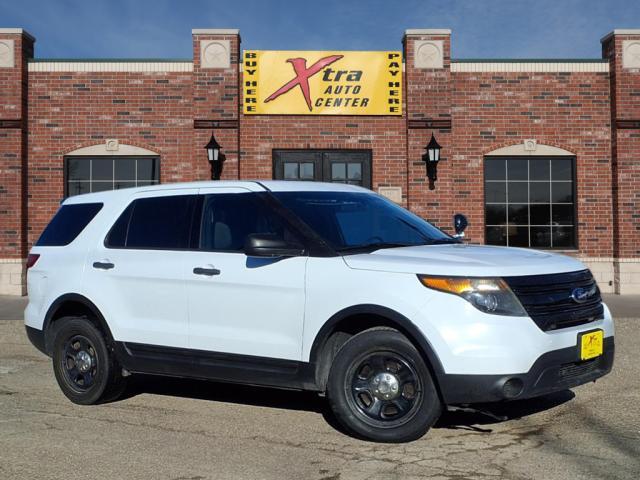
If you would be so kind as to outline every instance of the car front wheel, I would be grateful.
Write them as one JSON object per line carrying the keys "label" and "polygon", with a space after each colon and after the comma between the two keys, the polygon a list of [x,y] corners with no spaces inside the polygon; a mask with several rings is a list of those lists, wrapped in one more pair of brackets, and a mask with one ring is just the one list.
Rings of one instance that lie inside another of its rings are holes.
{"label": "car front wheel", "polygon": [[442,405],[430,372],[420,354],[407,338],[397,331],[385,328],[377,328],[362,332],[350,338],[338,352],[331,367],[327,387],[327,392],[331,408],[339,422],[352,434],[365,439],[382,442],[408,442],[419,438],[425,434],[440,416]]}

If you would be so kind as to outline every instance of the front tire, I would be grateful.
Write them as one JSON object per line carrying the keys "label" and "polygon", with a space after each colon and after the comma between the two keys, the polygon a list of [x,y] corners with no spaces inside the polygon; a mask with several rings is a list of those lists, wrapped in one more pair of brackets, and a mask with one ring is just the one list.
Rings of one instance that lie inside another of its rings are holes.
{"label": "front tire", "polygon": [[124,392],[125,382],[121,375],[121,368],[114,356],[109,350],[103,333],[87,318],[71,317],[58,319],[54,325],[52,360],[56,379],[63,393],[74,403],[82,405],[88,405],[102,403],[117,399]]}
{"label": "front tire", "polygon": [[407,338],[394,329],[370,329],[351,337],[337,353],[330,370],[327,389],[330,406],[338,421],[352,434],[368,440],[393,443],[413,441],[423,436],[438,419],[442,410],[442,405],[435,385],[428,368],[420,354]]}

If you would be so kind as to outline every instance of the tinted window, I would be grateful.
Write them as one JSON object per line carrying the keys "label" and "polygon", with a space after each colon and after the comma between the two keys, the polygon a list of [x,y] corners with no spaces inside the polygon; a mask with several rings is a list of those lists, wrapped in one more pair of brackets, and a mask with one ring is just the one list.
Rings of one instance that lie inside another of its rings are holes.
{"label": "tinted window", "polygon": [[204,200],[200,241],[200,248],[204,250],[229,251],[243,252],[246,236],[255,233],[265,233],[274,234],[288,241],[293,241],[297,240],[278,215],[255,194],[247,193],[237,194],[219,194],[207,195]]}
{"label": "tinted window", "polygon": [[154,197],[135,200],[123,213],[114,224],[107,238],[106,245],[110,247],[122,247],[138,249],[185,249],[189,247],[189,240],[191,223],[196,196],[192,195],[182,195],[178,196]]}
{"label": "tinted window", "polygon": [[70,244],[82,231],[102,208],[103,203],[88,203],[84,204],[63,205],[58,211],[49,224],[45,229],[38,240],[35,246],[62,246]]}
{"label": "tinted window", "polygon": [[284,205],[290,209],[335,249],[352,249],[376,244],[419,245],[454,242],[455,240],[421,218],[379,196],[365,193],[337,192],[280,192],[274,194]]}

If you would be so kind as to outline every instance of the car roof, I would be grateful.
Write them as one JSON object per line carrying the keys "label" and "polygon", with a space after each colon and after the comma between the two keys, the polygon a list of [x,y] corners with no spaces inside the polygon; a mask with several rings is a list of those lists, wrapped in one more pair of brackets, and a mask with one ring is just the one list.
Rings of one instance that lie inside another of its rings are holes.
{"label": "car roof", "polygon": [[159,184],[150,186],[129,188],[78,195],[67,198],[63,203],[68,204],[111,201],[126,197],[130,198],[133,193],[169,190],[173,191],[181,189],[197,189],[217,187],[229,187],[244,188],[250,191],[257,192],[271,191],[276,192],[301,192],[305,191],[322,192],[349,192],[372,193],[371,190],[358,186],[346,184],[305,181],[261,180],[224,181],[217,181],[186,182],[166,184]]}

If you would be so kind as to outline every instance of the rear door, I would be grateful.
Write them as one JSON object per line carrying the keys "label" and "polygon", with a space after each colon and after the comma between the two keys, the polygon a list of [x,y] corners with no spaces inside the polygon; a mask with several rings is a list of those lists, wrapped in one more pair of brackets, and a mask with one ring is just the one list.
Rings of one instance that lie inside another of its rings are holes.
{"label": "rear door", "polygon": [[285,359],[300,360],[305,300],[305,273],[307,257],[280,258],[264,258],[246,257],[243,248],[246,236],[252,233],[273,233],[287,238],[294,235],[286,223],[260,198],[267,193],[254,193],[242,188],[211,187],[199,190],[202,197],[201,229],[198,242],[198,250],[188,252],[187,281],[189,309],[190,347],[194,349]]}
{"label": "rear door", "polygon": [[185,283],[185,251],[189,248],[191,224],[197,197],[197,189],[177,189],[143,193],[135,196],[110,229],[106,230],[93,250],[89,252],[85,269],[85,289],[89,298],[96,299],[97,305],[104,314],[116,340],[136,343],[180,347],[188,347],[187,305]]}

